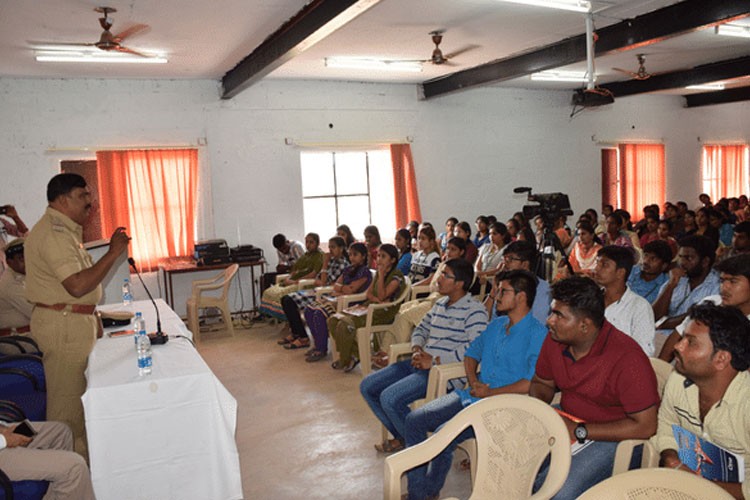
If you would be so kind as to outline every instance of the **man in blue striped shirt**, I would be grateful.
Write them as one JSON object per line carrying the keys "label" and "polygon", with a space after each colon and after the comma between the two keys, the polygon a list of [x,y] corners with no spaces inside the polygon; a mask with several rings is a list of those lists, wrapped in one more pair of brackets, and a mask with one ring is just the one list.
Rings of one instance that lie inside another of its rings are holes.
{"label": "man in blue striped shirt", "polygon": [[366,377],[360,385],[360,391],[375,415],[395,438],[376,445],[378,451],[387,453],[397,451],[404,447],[404,422],[412,402],[425,396],[430,368],[433,364],[461,362],[469,345],[487,326],[487,314],[482,304],[472,298],[468,292],[474,277],[473,267],[464,259],[454,259],[447,262],[445,270],[438,280],[438,292],[445,297],[438,300],[412,334],[412,359],[395,363]]}

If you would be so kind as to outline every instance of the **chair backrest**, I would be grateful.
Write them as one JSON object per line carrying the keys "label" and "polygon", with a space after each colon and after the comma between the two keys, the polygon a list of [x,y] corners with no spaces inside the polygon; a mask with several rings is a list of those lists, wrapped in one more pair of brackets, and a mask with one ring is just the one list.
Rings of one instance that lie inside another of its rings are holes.
{"label": "chair backrest", "polygon": [[13,336],[1,337],[0,340],[0,355],[29,354],[33,354],[41,356],[41,352],[36,341],[29,337],[18,335],[11,335]]}
{"label": "chair backrest", "polygon": [[[477,451],[476,478],[470,499],[501,498],[531,498],[535,478],[546,457],[551,454],[550,468],[544,483],[533,498],[551,498],[564,484],[571,464],[570,439],[567,429],[561,417],[548,405],[537,399],[525,395],[507,394],[483,399],[465,408],[426,441],[386,459],[386,474],[390,468],[388,461],[393,459],[393,464],[412,453],[412,467],[431,459],[468,427],[472,427],[476,437]],[[424,450],[426,456],[415,456]],[[402,454],[402,458],[395,458]]]}
{"label": "chair backrest", "polygon": [[5,356],[0,358],[0,393],[4,399],[16,403],[25,413],[30,420],[46,420],[46,382],[41,357],[29,354],[20,355]]}
{"label": "chair backrest", "polygon": [[691,473],[676,470],[659,468],[647,468],[630,471],[616,475],[592,487],[580,496],[578,500],[624,500],[653,499],[676,500],[703,500],[707,499],[716,500],[733,499],[732,495],[710,481]]}
{"label": "chair backrest", "polygon": [[657,381],[657,386],[660,397],[662,396],[666,382],[673,370],[672,365],[658,358],[649,358],[650,361],[656,375]]}
{"label": "chair backrest", "polygon": [[409,296],[411,289],[411,281],[408,276],[404,276],[404,286],[400,294],[394,299],[393,304],[400,304],[404,302]]}
{"label": "chair backrest", "polygon": [[224,270],[224,274],[223,285],[221,296],[222,300],[226,300],[228,297],[229,289],[232,280],[236,273],[238,272],[239,266],[236,262]]}

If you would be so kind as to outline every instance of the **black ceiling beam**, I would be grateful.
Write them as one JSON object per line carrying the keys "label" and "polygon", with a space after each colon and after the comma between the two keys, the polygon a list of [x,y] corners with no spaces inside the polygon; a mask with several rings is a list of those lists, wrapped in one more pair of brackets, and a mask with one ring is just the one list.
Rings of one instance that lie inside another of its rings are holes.
{"label": "black ceiling beam", "polygon": [[[669,38],[750,15],[750,0],[688,0],[603,28],[595,30],[598,37],[595,47],[596,56],[601,56],[653,44]],[[421,85],[421,94],[426,99],[461,90],[509,80],[537,72],[580,62],[586,60],[586,34],[580,34],[517,56],[498,60],[427,81]]]}
{"label": "black ceiling beam", "polygon": [[719,91],[688,95],[685,96],[688,108],[693,107],[736,102],[750,100],[750,87],[740,87]]}
{"label": "black ceiling beam", "polygon": [[612,92],[615,98],[644,93],[685,87],[689,85],[696,85],[741,77],[750,75],[750,56],[703,65],[690,69],[654,75],[645,80],[631,80],[601,85],[601,87]]}
{"label": "black ceiling beam", "polygon": [[381,1],[382,0],[313,0],[266,39],[222,78],[222,99],[230,99],[288,61]]}

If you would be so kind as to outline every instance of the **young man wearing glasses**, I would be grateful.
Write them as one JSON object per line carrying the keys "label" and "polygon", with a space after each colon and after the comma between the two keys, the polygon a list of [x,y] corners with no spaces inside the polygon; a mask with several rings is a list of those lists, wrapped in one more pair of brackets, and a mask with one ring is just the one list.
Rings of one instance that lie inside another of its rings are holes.
{"label": "young man wearing glasses", "polygon": [[[547,333],[546,327],[531,314],[529,304],[534,302],[537,286],[537,278],[527,271],[515,270],[498,275],[494,292],[497,311],[502,314],[490,323],[482,334],[472,342],[465,354],[464,361],[469,388],[455,391],[431,402],[412,412],[406,418],[406,446],[413,446],[427,439],[428,432],[433,432],[467,406],[485,397],[510,393],[527,394],[533,376],[538,355]],[[472,436],[470,429],[463,433],[429,464],[425,464],[408,472],[408,482],[409,500],[419,500],[437,498],[450,468],[454,450],[458,443]],[[483,371],[477,373],[481,362]]]}

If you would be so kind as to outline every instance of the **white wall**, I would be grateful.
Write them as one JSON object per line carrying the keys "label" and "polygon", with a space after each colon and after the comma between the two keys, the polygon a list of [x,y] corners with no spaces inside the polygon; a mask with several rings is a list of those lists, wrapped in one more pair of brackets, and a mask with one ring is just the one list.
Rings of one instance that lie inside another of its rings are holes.
{"label": "white wall", "polygon": [[117,146],[182,145],[208,141],[200,150],[207,181],[201,187],[212,195],[212,203],[205,207],[209,221],[201,230],[203,237],[224,237],[232,246],[239,241],[259,245],[275,260],[269,238],[278,230],[300,239],[303,229],[298,147],[284,143],[287,138],[297,144],[324,143],[384,143],[412,139],[423,217],[440,225],[449,214],[471,221],[481,212],[506,217],[523,205],[523,199],[512,195],[512,187],[527,185],[539,192],[560,191],[570,194],[575,212],[600,204],[599,143],[637,140],[664,141],[667,149],[668,199],[693,202],[699,188],[700,141],[750,141],[750,103],[738,103],[685,110],[683,98],[672,96],[642,96],[619,99],[614,105],[587,111],[570,120],[569,92],[544,92],[488,87],[425,101],[417,101],[415,86],[354,83],[268,80],[247,90],[234,99],[221,102],[216,81],[137,81],[0,79],[0,203],[14,203],[30,225],[45,209],[44,187],[62,159],[90,157],[94,154],[69,149]]}

